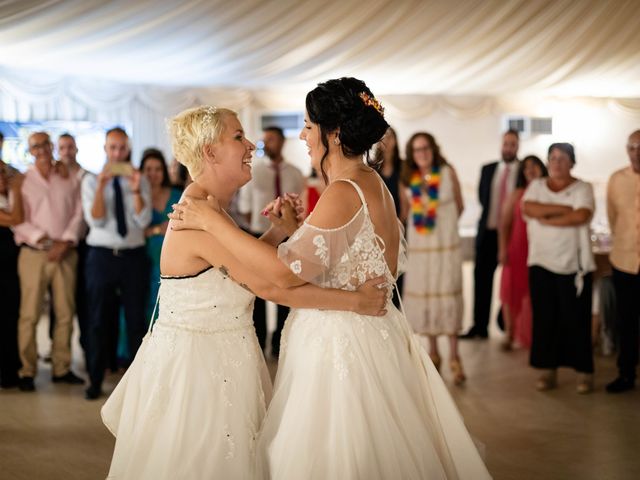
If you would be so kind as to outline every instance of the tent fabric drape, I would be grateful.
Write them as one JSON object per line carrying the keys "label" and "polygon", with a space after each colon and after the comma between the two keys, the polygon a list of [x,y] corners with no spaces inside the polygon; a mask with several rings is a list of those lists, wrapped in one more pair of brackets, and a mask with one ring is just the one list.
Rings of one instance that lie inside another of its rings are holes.
{"label": "tent fabric drape", "polygon": [[[239,87],[253,90],[280,88],[303,91],[322,79],[346,75],[363,77],[378,94],[499,95],[530,91],[569,96],[640,97],[640,31],[637,27],[638,3],[634,0],[473,0],[444,2],[437,0],[371,0],[367,2],[349,0],[303,1],[289,0],[191,1],[143,0],[128,1],[74,0],[13,0],[0,4],[0,64],[9,67],[54,71],[66,76],[89,76],[112,79],[122,83],[185,86]],[[125,97],[117,97],[116,104],[125,105]]]}

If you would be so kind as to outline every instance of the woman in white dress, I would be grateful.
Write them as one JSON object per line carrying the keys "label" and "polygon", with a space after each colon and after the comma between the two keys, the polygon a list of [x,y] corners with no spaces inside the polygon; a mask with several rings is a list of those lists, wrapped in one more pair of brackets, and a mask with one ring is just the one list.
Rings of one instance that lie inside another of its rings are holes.
{"label": "woman in white dress", "polygon": [[410,204],[407,238],[408,250],[408,264],[404,279],[404,290],[403,297],[407,318],[416,333],[428,339],[430,356],[436,368],[440,369],[441,359],[438,349],[438,336],[446,335],[450,341],[449,358],[454,384],[459,385],[465,382],[465,377],[458,351],[458,334],[462,326],[463,307],[462,288],[462,260],[461,245],[458,230],[458,220],[464,208],[460,185],[455,171],[444,158],[434,137],[425,131],[412,135],[407,144],[405,168],[402,179]]}
{"label": "woman in white dress", "polygon": [[[388,314],[378,318],[345,312],[293,308],[285,326],[274,395],[258,439],[258,471],[269,471],[262,478],[291,480],[310,479],[484,479],[490,477],[446,388],[428,356],[415,341],[404,315],[388,302]],[[382,274],[394,283],[402,259],[401,234],[393,200],[378,175],[362,161],[372,145],[379,141],[388,127],[381,106],[367,86],[357,79],[344,78],[323,83],[307,95],[305,122],[301,135],[309,150],[312,165],[329,183],[312,215],[288,241],[276,249],[228,226],[205,202],[189,200],[177,206],[174,215],[184,218],[175,228],[201,228],[213,235],[247,266],[281,286],[312,284],[351,291],[368,279]],[[252,256],[242,254],[251,249]]]}
{"label": "woman in white dress", "polygon": [[[168,231],[162,248],[158,319],[142,344],[134,361],[102,409],[103,422],[117,438],[108,479],[252,479],[265,475],[255,471],[255,440],[271,396],[271,383],[252,323],[254,293],[278,303],[292,306],[352,310],[371,314],[384,313],[385,291],[376,287],[385,279],[370,282],[361,292],[327,291],[314,286],[286,289],[277,287],[241,263],[213,237],[202,231]],[[237,189],[251,179],[251,157],[254,146],[246,139],[234,111],[200,106],[180,114],[170,123],[174,154],[189,170],[194,181],[184,194],[202,199],[212,194],[225,208]],[[280,228],[271,228],[261,240],[265,243],[278,244],[287,233]],[[235,225],[226,214],[224,222],[236,230]]]}

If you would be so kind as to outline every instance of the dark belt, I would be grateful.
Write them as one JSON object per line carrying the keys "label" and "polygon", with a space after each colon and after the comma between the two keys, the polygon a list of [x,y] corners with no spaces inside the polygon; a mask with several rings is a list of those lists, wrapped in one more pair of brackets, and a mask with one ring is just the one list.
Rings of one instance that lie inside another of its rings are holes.
{"label": "dark belt", "polygon": [[[47,252],[52,248],[40,248],[34,247],[28,244],[24,243],[20,244],[20,247],[24,247],[34,251],[43,252]],[[71,250],[75,250],[76,248],[76,246],[70,246],[69,249]]]}
{"label": "dark belt", "polygon": [[111,248],[95,246],[89,246],[89,248],[94,249],[100,252],[104,253],[109,254],[115,257],[124,257],[128,256],[137,255],[141,253],[146,252],[146,247],[144,246],[132,248]]}

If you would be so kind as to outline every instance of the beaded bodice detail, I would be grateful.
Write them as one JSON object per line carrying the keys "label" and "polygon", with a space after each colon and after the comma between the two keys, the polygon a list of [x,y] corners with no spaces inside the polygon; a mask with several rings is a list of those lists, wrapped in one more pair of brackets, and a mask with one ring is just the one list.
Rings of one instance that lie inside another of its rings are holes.
{"label": "beaded bodice detail", "polygon": [[159,293],[159,314],[157,324],[215,333],[230,330],[251,326],[254,295],[234,281],[224,269],[210,267],[196,275],[185,277],[161,277],[161,283]]}

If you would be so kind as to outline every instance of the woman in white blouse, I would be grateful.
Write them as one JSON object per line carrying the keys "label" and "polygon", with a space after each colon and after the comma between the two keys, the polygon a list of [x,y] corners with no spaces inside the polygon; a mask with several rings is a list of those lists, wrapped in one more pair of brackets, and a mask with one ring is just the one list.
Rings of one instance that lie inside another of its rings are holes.
{"label": "woman in white blouse", "polygon": [[589,225],[594,209],[594,198],[592,185],[571,176],[571,170],[575,164],[575,155],[573,146],[567,143],[555,143],[550,146],[548,159],[549,177],[533,180],[523,197],[523,210],[527,224],[529,243],[528,261],[533,320],[533,335],[530,362],[533,367],[543,371],[537,383],[538,390],[548,390],[556,387],[556,373],[559,366],[573,367],[578,373],[577,393],[590,393],[593,388],[593,360],[591,344],[591,324],[592,281],[591,274],[595,267],[589,239]]}

